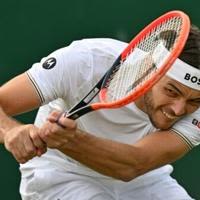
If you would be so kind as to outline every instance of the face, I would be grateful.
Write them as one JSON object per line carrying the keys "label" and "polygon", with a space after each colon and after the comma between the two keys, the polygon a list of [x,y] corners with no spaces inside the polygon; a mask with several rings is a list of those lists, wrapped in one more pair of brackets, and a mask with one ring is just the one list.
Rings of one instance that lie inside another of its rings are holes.
{"label": "face", "polygon": [[147,113],[152,123],[156,128],[165,130],[169,128],[178,120],[182,117],[193,112],[199,108],[200,104],[200,91],[194,90],[166,76],[164,76],[151,90],[142,97],[136,101],[136,105],[145,112]]}

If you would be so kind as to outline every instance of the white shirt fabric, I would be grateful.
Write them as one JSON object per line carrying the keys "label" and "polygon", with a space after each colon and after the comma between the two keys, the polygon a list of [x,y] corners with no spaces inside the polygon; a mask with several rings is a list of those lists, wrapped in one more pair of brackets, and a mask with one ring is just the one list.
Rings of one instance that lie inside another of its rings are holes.
{"label": "white shirt fabric", "polygon": [[[35,64],[28,70],[27,74],[37,90],[43,104],[44,104],[39,110],[35,123],[37,126],[41,126],[50,112],[55,109],[62,110],[70,109],[76,103],[92,88],[112,64],[127,44],[123,42],[111,39],[86,39],[74,42],[69,46],[58,50],[54,52],[47,57],[42,59],[40,63]],[[129,144],[133,144],[150,133],[156,130],[152,125],[147,115],[139,109],[133,103],[119,109],[107,110],[101,110],[90,113],[83,116],[77,120],[79,128],[99,137],[102,137]],[[58,168],[71,173],[98,178],[101,178],[112,181],[116,181],[111,178],[104,176],[94,171],[56,150],[49,149],[42,157],[33,159],[27,163],[20,166],[22,177],[26,177],[31,176],[33,169],[43,169],[48,168],[56,169]],[[195,118],[198,122],[199,116],[199,109],[196,113],[184,118],[178,122],[173,127],[176,133],[182,137],[190,147],[198,145],[200,141],[200,134],[199,127],[193,123]],[[136,183],[152,181],[156,173],[157,178],[161,174],[165,173],[169,174],[173,171],[171,165],[167,165],[147,173],[132,181]],[[47,59],[52,57],[56,59],[56,65],[50,69],[43,68],[43,64]],[[92,101],[99,101],[97,96]]]}
{"label": "white shirt fabric", "polygon": [[[34,64],[32,68],[28,72],[28,74],[41,95],[41,101],[45,104],[58,98],[64,99],[67,109],[71,108],[78,101],[92,88],[112,64],[125,47],[126,47],[127,43],[111,39],[87,39],[79,41],[73,42],[70,46],[56,51],[48,56],[47,58],[43,58],[41,62]],[[198,145],[200,142],[200,108],[196,112],[184,118],[175,124],[172,128],[192,147]],[[47,59],[52,57],[56,58],[57,62],[55,67],[48,70],[43,68],[42,65]],[[139,135],[133,132],[131,138],[139,137],[140,138],[147,134],[146,130],[141,129]],[[82,117],[81,121],[87,120],[88,116],[96,117],[96,114],[90,114],[86,117]],[[121,110],[126,110],[127,107],[113,111],[114,112],[121,112]],[[106,111],[104,117],[107,117],[111,111]],[[117,118],[112,121],[117,120],[121,122],[120,114]],[[116,138],[115,132],[111,137],[112,139]],[[104,131],[100,133],[100,135],[105,135]],[[127,136],[125,133],[122,138]],[[128,116],[126,112],[124,116]],[[108,132],[107,126],[105,129]],[[107,138],[109,133],[106,133]],[[129,104],[127,108],[131,107]],[[95,133],[98,128],[93,132]],[[99,111],[103,113],[105,111]]]}

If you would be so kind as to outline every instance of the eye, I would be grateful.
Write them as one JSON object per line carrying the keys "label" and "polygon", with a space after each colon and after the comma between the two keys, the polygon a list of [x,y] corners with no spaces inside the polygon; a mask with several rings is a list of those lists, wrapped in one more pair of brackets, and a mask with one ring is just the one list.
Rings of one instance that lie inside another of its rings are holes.
{"label": "eye", "polygon": [[172,97],[177,97],[178,95],[178,93],[173,89],[169,88],[165,88],[165,92],[167,96]]}
{"label": "eye", "polygon": [[191,106],[196,107],[200,107],[200,101],[198,100],[190,100],[189,103]]}

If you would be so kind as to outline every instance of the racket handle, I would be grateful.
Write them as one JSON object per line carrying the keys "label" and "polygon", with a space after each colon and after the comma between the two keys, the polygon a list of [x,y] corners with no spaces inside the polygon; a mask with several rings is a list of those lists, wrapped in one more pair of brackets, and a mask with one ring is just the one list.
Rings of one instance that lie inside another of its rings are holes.
{"label": "racket handle", "polygon": [[86,106],[81,108],[71,113],[66,112],[68,111],[64,112],[63,112],[59,115],[57,120],[56,121],[57,124],[62,127],[64,128],[66,127],[62,125],[59,121],[62,116],[63,116],[70,119],[75,120],[84,115],[85,114],[89,113],[90,112],[95,110],[89,105]]}
{"label": "racket handle", "polygon": [[90,105],[86,105],[88,106],[85,106],[81,108],[80,108],[75,111],[71,113],[68,113],[66,111],[64,117],[66,117],[70,119],[75,120],[84,115],[94,110],[92,108]]}

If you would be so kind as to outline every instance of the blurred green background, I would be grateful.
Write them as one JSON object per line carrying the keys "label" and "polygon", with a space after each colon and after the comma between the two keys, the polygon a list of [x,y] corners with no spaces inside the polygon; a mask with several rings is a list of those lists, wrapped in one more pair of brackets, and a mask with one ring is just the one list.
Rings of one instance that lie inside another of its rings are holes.
{"label": "blurred green background", "polygon": [[[196,0],[184,0],[162,1],[157,0],[147,1],[125,0],[121,1],[113,0],[75,0],[71,1],[63,0],[36,0],[32,1],[22,0],[7,0],[1,1],[0,10],[0,83],[2,84],[12,77],[26,70],[35,62],[39,61],[42,57],[59,48],[68,45],[71,41],[84,38],[105,37],[110,37],[128,41],[147,24],[160,15],[168,11],[177,9],[185,11],[190,17],[193,23],[200,26],[200,14],[199,16],[200,1]],[[175,170],[173,175],[188,191],[195,199],[200,199],[200,192],[198,182],[200,175],[200,157],[198,156],[200,149],[198,146],[188,155],[174,164]],[[0,199],[11,200],[20,200],[18,189],[20,178],[17,162],[13,159],[12,155],[6,151],[2,145],[0,145],[0,193],[1,191]],[[36,112],[32,112],[16,118],[26,123],[32,123]]]}

